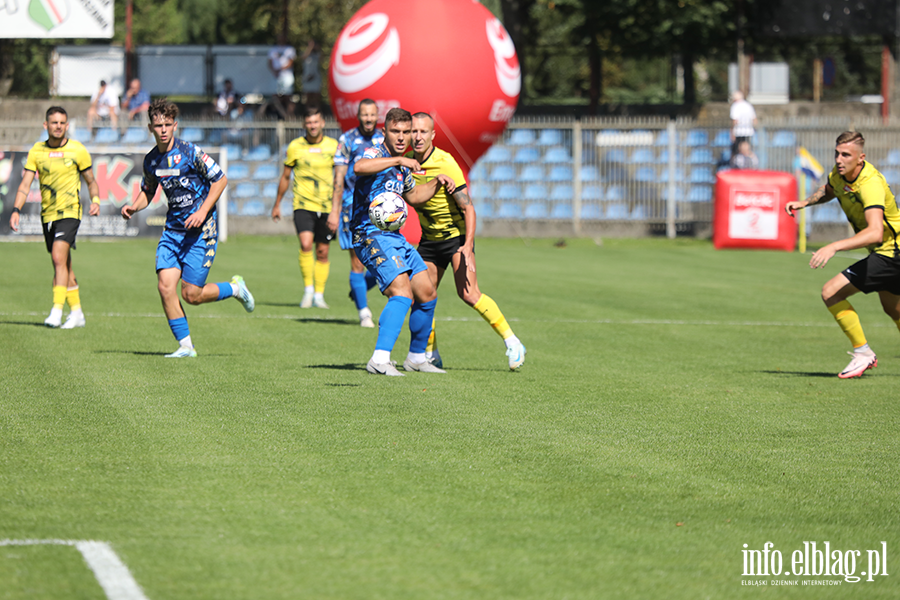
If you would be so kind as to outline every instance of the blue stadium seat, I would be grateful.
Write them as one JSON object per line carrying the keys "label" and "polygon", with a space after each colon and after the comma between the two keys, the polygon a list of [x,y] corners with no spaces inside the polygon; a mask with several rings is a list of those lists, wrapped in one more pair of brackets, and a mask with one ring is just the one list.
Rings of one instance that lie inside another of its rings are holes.
{"label": "blue stadium seat", "polygon": [[603,218],[603,211],[600,205],[596,204],[586,204],[582,205],[580,217],[583,220],[598,220]]}
{"label": "blue stadium seat", "polygon": [[193,143],[199,143],[203,141],[204,134],[202,129],[194,127],[188,127],[181,132],[179,137],[184,140]]}
{"label": "blue stadium seat", "polygon": [[479,160],[475,165],[469,172],[469,180],[477,180],[486,179],[488,172],[484,165],[483,161]]}
{"label": "blue stadium seat", "polygon": [[274,164],[268,163],[267,164],[263,164],[257,167],[253,174],[253,180],[270,180],[278,178],[279,173],[277,168]]}
{"label": "blue stadium seat", "polygon": [[98,130],[95,136],[94,141],[95,144],[110,144],[118,142],[119,138],[118,131],[112,128],[103,128]]}
{"label": "blue stadium seat", "polygon": [[606,191],[605,198],[608,201],[615,202],[619,202],[625,200],[625,195],[624,190],[621,186],[617,185],[613,185],[608,187]]}
{"label": "blue stadium seat", "polygon": [[688,190],[687,200],[690,202],[710,202],[713,198],[713,190],[711,186],[703,185],[693,186]]}
{"label": "blue stadium seat", "polygon": [[208,131],[208,136],[207,143],[211,146],[219,146],[222,142],[222,130],[218,129],[212,129]]}
{"label": "blue stadium seat", "polygon": [[523,182],[528,182],[543,181],[545,176],[544,173],[544,169],[538,165],[527,165],[521,172],[518,179]]}
{"label": "blue stadium seat", "polygon": [[557,165],[552,167],[548,176],[547,180],[551,182],[570,182],[573,178],[572,168],[567,165]]}
{"label": "blue stadium seat", "polygon": [[695,148],[691,153],[688,162],[691,164],[713,164],[716,162],[711,150],[707,148]]}
{"label": "blue stadium seat", "polygon": [[598,168],[594,165],[583,165],[579,171],[579,179],[583,182],[587,182],[600,181],[601,179],[600,173]]}
{"label": "blue stadium seat", "polygon": [[[668,149],[663,149],[660,153],[657,159],[657,164],[668,164],[669,157],[668,153]],[[675,159],[676,164],[682,162],[682,156],[680,151],[676,150]]]}
{"label": "blue stadium seat", "polygon": [[811,222],[818,223],[842,223],[847,221],[845,214],[836,200],[804,210],[812,211],[807,215]]}
{"label": "blue stadium seat", "polygon": [[553,187],[550,194],[549,199],[554,202],[559,202],[563,201],[567,202],[572,200],[574,196],[574,191],[572,186],[567,184],[560,184]]}
{"label": "blue stadium seat", "polygon": [[291,198],[284,197],[281,202],[280,205],[282,216],[288,216],[292,215],[293,211],[293,202]]}
{"label": "blue stadium seat", "polygon": [[500,205],[497,214],[497,218],[508,219],[518,219],[522,216],[520,203],[507,202]]}
{"label": "blue stadium seat", "polygon": [[712,173],[712,169],[709,167],[694,167],[691,171],[689,179],[689,183],[711,184],[715,183],[715,177]]}
{"label": "blue stadium seat", "polygon": [[883,162],[884,165],[891,166],[900,166],[900,149],[895,148],[889,151],[886,158]]}
{"label": "blue stadium seat", "polygon": [[488,178],[489,181],[510,181],[516,179],[516,175],[514,167],[511,165],[505,164],[501,164],[494,167]]}
{"label": "blue stadium seat", "polygon": [[545,203],[541,202],[536,202],[527,205],[524,212],[524,217],[528,219],[547,219],[549,212]]}
{"label": "blue stadium seat", "polygon": [[639,182],[653,182],[657,180],[655,169],[652,167],[643,166],[636,169],[634,179]]}
{"label": "blue stadium seat", "polygon": [[227,157],[229,161],[235,161],[241,159],[242,154],[242,150],[240,145],[236,144],[225,144],[222,148],[223,152]]}
{"label": "blue stadium seat", "polygon": [[516,129],[511,131],[509,139],[507,143],[512,146],[516,146],[529,145],[535,143],[535,135],[533,130],[529,129]]}
{"label": "blue stadium seat", "polygon": [[504,201],[513,200],[519,200],[522,196],[521,190],[519,186],[515,184],[504,184],[499,187],[494,197],[498,200]]}
{"label": "blue stadium seat", "polygon": [[881,171],[889,185],[895,185],[900,184],[900,170],[891,168],[888,168]]}
{"label": "blue stadium seat", "polygon": [[[682,182],[685,180],[685,176],[683,170],[679,168],[676,168],[674,174],[674,182]],[[662,182],[669,183],[669,169],[664,167],[661,171],[660,179]]]}
{"label": "blue stadium seat", "polygon": [[655,156],[653,150],[649,148],[638,148],[632,153],[630,161],[634,164],[638,164],[653,163],[655,160]]}
{"label": "blue stadium seat", "polygon": [[627,205],[619,203],[614,203],[607,206],[606,215],[606,219],[613,220],[624,220],[629,218],[630,214]]}
{"label": "blue stadium seat", "polygon": [[237,185],[234,190],[234,197],[239,199],[248,198],[256,198],[259,194],[259,189],[258,184],[250,182],[242,182]]}
{"label": "blue stadium seat", "polygon": [[127,129],[121,139],[121,142],[128,144],[141,144],[148,141],[149,133],[147,129],[136,127]]}
{"label": "blue stadium seat", "polygon": [[[674,200],[682,200],[684,197],[684,190],[682,186],[676,185],[674,189]],[[660,197],[662,201],[667,201],[669,197],[669,189],[668,185],[662,186]]]}
{"label": "blue stadium seat", "polygon": [[544,162],[549,164],[568,163],[573,160],[566,149],[560,146],[555,146],[548,149],[543,158]]}
{"label": "blue stadium seat", "polygon": [[632,211],[630,217],[634,220],[643,220],[647,218],[647,211],[645,206],[641,205],[636,205]]}
{"label": "blue stadium seat", "polygon": [[262,192],[262,197],[268,199],[274,199],[277,194],[278,182],[272,181],[264,184]]}
{"label": "blue stadium seat", "polygon": [[553,206],[550,213],[550,219],[573,219],[573,213],[572,206],[567,203],[558,203]]}
{"label": "blue stadium seat", "polygon": [[561,130],[555,129],[543,129],[540,133],[537,143],[540,146],[552,146],[561,144],[563,141],[563,135]]}
{"label": "blue stadium seat", "polygon": [[476,211],[479,218],[491,218],[494,214],[493,207],[491,202],[481,202],[477,207]]}
{"label": "blue stadium seat", "polygon": [[235,161],[229,164],[228,170],[226,174],[232,181],[249,178],[249,167],[244,163]]}
{"label": "blue stadium seat", "polygon": [[796,137],[794,131],[784,130],[778,130],[773,137],[770,146],[778,148],[792,147],[796,146]]}
{"label": "blue stadium seat", "polygon": [[592,201],[590,200],[598,201],[604,199],[603,188],[599,186],[590,185],[582,188],[582,200],[587,201]]}
{"label": "blue stadium seat", "polygon": [[535,147],[523,147],[516,151],[513,161],[516,163],[530,163],[537,162],[540,158],[540,152]]}
{"label": "blue stadium seat", "polygon": [[684,144],[689,147],[707,146],[709,142],[708,135],[706,131],[694,129],[689,131]]}
{"label": "blue stadium seat", "polygon": [[229,199],[227,203],[227,210],[228,214],[237,214],[238,208],[237,202],[233,199]]}
{"label": "blue stadium seat", "polygon": [[77,128],[70,128],[68,135],[71,139],[73,139],[82,143],[86,143],[90,142],[92,134],[90,130],[86,128],[79,127]]}
{"label": "blue stadium seat", "polygon": [[627,162],[626,152],[622,149],[616,148],[614,149],[607,150],[604,156],[604,161],[608,163],[623,163]]}
{"label": "blue stadium seat", "polygon": [[529,200],[545,200],[549,194],[545,185],[532,184],[524,187],[524,199]]}
{"label": "blue stadium seat", "polygon": [[730,130],[724,129],[718,131],[715,136],[712,143],[712,147],[730,147],[732,143]]}
{"label": "blue stadium seat", "polygon": [[[659,147],[667,147],[669,142],[668,130],[661,130],[658,135],[655,141],[655,145]],[[676,142],[677,145],[677,139]]]}
{"label": "blue stadium seat", "polygon": [[269,160],[272,156],[271,148],[268,145],[260,144],[251,149],[247,156],[247,160],[258,161],[262,161]]}
{"label": "blue stadium seat", "polygon": [[262,216],[266,214],[265,204],[259,200],[251,200],[246,202],[241,206],[239,215],[244,216]]}
{"label": "blue stadium seat", "polygon": [[488,163],[495,162],[507,162],[511,160],[512,156],[510,150],[503,146],[499,145],[492,145],[482,158]]}

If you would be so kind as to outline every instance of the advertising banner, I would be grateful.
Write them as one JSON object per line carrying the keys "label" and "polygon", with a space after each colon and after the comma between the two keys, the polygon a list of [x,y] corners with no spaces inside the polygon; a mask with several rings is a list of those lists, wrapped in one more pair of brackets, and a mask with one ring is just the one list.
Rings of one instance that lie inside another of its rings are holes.
{"label": "advertising banner", "polygon": [[114,0],[0,0],[0,38],[104,38],[111,39],[113,36]]}

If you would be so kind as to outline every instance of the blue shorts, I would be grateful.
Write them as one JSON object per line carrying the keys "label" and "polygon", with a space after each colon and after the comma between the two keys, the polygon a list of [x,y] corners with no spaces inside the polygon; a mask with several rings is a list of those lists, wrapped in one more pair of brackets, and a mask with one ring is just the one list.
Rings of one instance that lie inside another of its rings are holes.
{"label": "blue shorts", "polygon": [[156,256],[156,270],[176,268],[182,271],[181,277],[182,281],[201,287],[206,284],[209,271],[214,261],[217,245],[217,238],[214,228],[211,236],[206,233],[186,235],[164,231],[158,244]]}
{"label": "blue shorts", "polygon": [[406,274],[411,278],[418,273],[427,270],[427,266],[413,246],[399,233],[368,235],[354,248],[363,265],[375,276],[382,293],[399,275]]}

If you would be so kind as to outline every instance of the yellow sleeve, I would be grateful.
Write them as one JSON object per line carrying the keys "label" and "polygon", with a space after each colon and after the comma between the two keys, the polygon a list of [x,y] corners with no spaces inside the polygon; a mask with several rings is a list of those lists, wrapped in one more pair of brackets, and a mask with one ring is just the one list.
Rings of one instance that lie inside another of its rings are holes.
{"label": "yellow sleeve", "polygon": [[285,166],[293,168],[296,163],[297,159],[297,146],[296,142],[291,142],[288,147],[286,154],[285,163],[284,161]]}
{"label": "yellow sleeve", "polygon": [[34,146],[28,153],[25,166],[25,169],[33,172],[37,172],[36,154]]}
{"label": "yellow sleeve", "polygon": [[86,148],[82,145],[76,153],[75,160],[77,166],[80,172],[84,171],[91,168],[92,164],[92,160],[90,155]]}
{"label": "yellow sleeve", "polygon": [[446,166],[444,174],[450,177],[455,183],[456,187],[460,187],[466,185],[466,181],[461,169],[455,159],[449,154],[446,162]]}
{"label": "yellow sleeve", "polygon": [[860,198],[864,208],[874,207],[875,206],[885,208],[885,191],[883,186],[877,177],[871,177],[860,185],[859,192]]}

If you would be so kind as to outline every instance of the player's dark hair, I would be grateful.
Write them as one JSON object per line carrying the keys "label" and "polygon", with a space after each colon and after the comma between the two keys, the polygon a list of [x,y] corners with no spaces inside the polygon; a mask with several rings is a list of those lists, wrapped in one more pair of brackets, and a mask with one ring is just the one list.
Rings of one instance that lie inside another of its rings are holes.
{"label": "player's dark hair", "polygon": [[370,98],[366,98],[362,100],[359,103],[357,111],[357,116],[360,114],[361,110],[364,105],[372,105],[377,107],[377,103],[372,99]]}
{"label": "player's dark hair", "polygon": [[54,114],[61,114],[67,117],[67,112],[63,107],[59,106],[50,106],[46,112],[45,121],[49,121],[50,116]]}
{"label": "player's dark hair", "polygon": [[322,111],[320,107],[315,105],[312,105],[307,107],[304,113],[304,118],[308,118],[316,116],[322,116]]}
{"label": "player's dark hair", "polygon": [[403,123],[412,121],[412,116],[410,112],[404,109],[396,107],[388,111],[385,117],[385,128],[388,128],[392,123],[396,122]]}
{"label": "player's dark hair", "polygon": [[848,143],[852,143],[864,148],[865,144],[865,140],[862,134],[858,132],[845,131],[838,136],[836,140],[836,145],[840,145]]}
{"label": "player's dark hair", "polygon": [[177,120],[179,113],[178,105],[168,101],[167,97],[163,97],[155,100],[151,103],[148,109],[148,117],[151,124],[153,123],[155,117],[159,116],[165,118],[170,118],[173,120]]}

